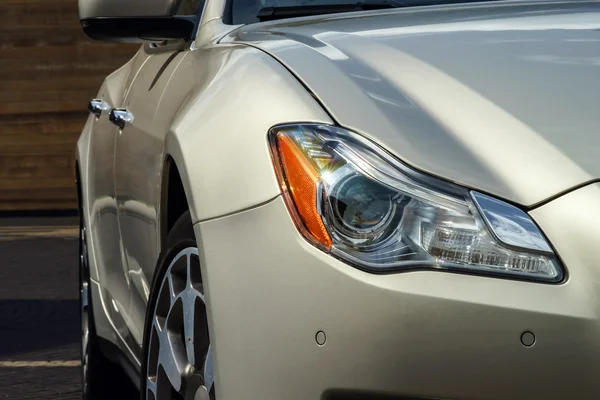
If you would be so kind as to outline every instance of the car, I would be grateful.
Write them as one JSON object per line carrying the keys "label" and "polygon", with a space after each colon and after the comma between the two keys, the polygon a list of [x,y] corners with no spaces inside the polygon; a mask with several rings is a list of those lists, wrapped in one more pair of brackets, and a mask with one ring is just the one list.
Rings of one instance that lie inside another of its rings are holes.
{"label": "car", "polygon": [[77,144],[76,167],[80,214],[80,269],[83,390],[85,399],[125,399],[124,382],[133,382],[142,399],[248,400],[575,399],[600,399],[600,272],[597,253],[600,243],[600,71],[600,3],[582,1],[374,1],[226,0],[79,0],[81,27],[92,39],[143,43],[133,59],[107,77],[89,107],[90,113]]}

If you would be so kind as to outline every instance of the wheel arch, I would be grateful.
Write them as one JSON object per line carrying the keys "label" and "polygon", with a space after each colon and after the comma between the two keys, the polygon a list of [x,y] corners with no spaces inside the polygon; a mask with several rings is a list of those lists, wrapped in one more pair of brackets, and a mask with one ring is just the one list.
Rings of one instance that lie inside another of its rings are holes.
{"label": "wheel arch", "polygon": [[165,245],[167,236],[180,216],[190,209],[186,187],[190,185],[184,184],[184,178],[182,178],[177,162],[171,154],[167,153],[164,157],[161,176],[160,206],[159,207],[159,235],[161,248]]}
{"label": "wheel arch", "polygon": [[[272,127],[279,124],[297,122],[333,123],[321,106],[287,69],[269,55],[255,48],[237,44],[221,48],[195,51],[189,54],[180,64],[181,73],[173,76],[169,85],[187,92],[185,99],[177,108],[165,137],[163,147],[163,162],[160,216],[162,225],[159,238],[166,234],[168,207],[164,196],[168,191],[169,165],[176,165],[189,208],[193,224],[238,212],[264,203],[280,195],[281,191],[272,163],[267,134]],[[190,74],[199,67],[204,65],[206,74]]]}

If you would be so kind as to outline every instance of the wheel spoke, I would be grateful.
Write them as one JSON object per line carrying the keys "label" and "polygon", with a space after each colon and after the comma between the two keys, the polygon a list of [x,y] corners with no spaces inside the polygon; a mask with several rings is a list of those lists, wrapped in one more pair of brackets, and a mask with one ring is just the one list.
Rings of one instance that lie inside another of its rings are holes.
{"label": "wheel spoke", "polygon": [[82,282],[81,293],[81,304],[82,312],[86,312],[87,311],[88,303],[89,287],[87,282]]}
{"label": "wheel spoke", "polygon": [[205,301],[204,297],[204,293],[200,290],[202,285],[199,268],[198,261],[197,263],[198,258],[197,254],[187,254],[187,273],[186,288],[195,290],[197,296],[200,296],[203,302]]}
{"label": "wheel spoke", "polygon": [[169,331],[165,329],[159,333],[159,355],[158,359],[159,369],[161,366],[171,385],[175,391],[180,391],[182,384],[182,377],[185,373],[187,367],[181,358],[177,357],[180,350],[174,346],[174,342],[170,337]]}
{"label": "wheel spoke", "polygon": [[196,292],[188,287],[181,295],[183,303],[183,317],[184,333],[186,352],[189,363],[192,365],[196,365],[195,354],[195,334],[194,330],[195,326],[194,320],[195,312],[195,300],[197,297]]}
{"label": "wheel spoke", "polygon": [[171,308],[174,305],[177,297],[177,295],[175,287],[174,279],[170,274],[167,279],[170,302]]}
{"label": "wheel spoke", "polygon": [[81,250],[80,261],[82,262],[82,266],[87,267],[88,256],[87,241],[86,236],[87,236],[85,227],[83,227],[80,234],[81,238],[80,237],[81,243]]}
{"label": "wheel spoke", "polygon": [[203,375],[205,387],[206,387],[209,394],[214,384],[213,360],[212,350],[212,346],[209,345],[208,351],[206,357],[203,369]]}
{"label": "wheel spoke", "polygon": [[149,393],[146,394],[146,398],[151,399],[153,400],[157,398],[157,389],[156,385],[155,378],[148,377],[146,386],[147,390]]}
{"label": "wheel spoke", "polygon": [[88,330],[86,325],[82,330],[82,356],[84,356],[86,355],[88,351],[89,335],[89,328]]}
{"label": "wheel spoke", "polygon": [[188,252],[188,254],[186,254],[186,288],[188,288],[192,287],[191,262],[191,256]]}
{"label": "wheel spoke", "polygon": [[83,226],[80,230],[80,241],[79,245],[80,251],[79,257],[80,301],[81,336],[81,365],[83,381],[82,389],[85,397],[88,390],[88,368],[89,346],[90,335],[89,330],[89,319],[88,315],[89,307],[89,284],[88,282],[89,274],[87,270],[87,252],[85,228]]}
{"label": "wheel spoke", "polygon": [[213,357],[209,339],[201,273],[200,272],[197,248],[187,248],[179,253],[172,261],[162,281],[155,306],[148,348],[146,374],[146,400],[167,400],[173,398],[184,398],[201,396],[202,400],[214,388]]}

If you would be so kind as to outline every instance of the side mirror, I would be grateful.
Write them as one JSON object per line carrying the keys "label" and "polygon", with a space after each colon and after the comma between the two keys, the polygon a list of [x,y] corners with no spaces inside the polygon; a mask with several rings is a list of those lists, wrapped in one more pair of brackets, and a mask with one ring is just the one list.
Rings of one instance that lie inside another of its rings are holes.
{"label": "side mirror", "polygon": [[189,11],[193,9],[197,10],[203,1],[196,0],[79,0],[79,15],[84,32],[92,39],[109,41],[126,42],[159,41],[180,39],[191,40],[199,21],[199,15],[177,15],[181,8]]}

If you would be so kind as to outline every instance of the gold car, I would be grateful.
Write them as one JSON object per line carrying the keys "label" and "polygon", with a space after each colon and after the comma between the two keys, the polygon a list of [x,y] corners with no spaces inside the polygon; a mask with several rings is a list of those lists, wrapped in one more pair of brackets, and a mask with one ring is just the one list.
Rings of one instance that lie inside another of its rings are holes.
{"label": "gold car", "polygon": [[600,400],[600,270],[596,250],[600,249],[600,3],[581,1],[508,1],[400,0],[348,2],[336,0],[79,0],[83,30],[93,39],[144,42],[134,58],[107,78],[89,106],[90,114],[77,146],[77,171],[81,218],[81,266],[82,353],[85,399],[123,399],[120,379],[131,377],[147,400],[402,400],[413,399],[476,400]]}

